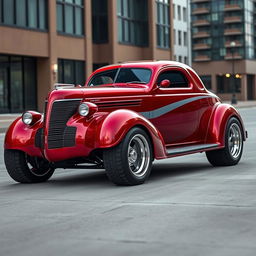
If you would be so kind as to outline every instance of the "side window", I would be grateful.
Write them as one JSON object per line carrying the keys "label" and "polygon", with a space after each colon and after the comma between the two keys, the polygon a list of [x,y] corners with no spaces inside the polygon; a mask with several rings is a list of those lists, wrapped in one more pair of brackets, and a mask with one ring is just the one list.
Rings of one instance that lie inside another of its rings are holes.
{"label": "side window", "polygon": [[184,74],[180,71],[176,71],[173,70],[169,71],[165,71],[161,73],[158,77],[157,81],[157,85],[160,85],[161,81],[165,80],[166,79],[170,81],[170,88],[185,88],[189,87],[187,79]]}
{"label": "side window", "polygon": [[97,74],[93,77],[89,83],[89,86],[95,86],[105,84],[112,84],[114,80],[117,70],[116,68],[115,70],[105,71]]}

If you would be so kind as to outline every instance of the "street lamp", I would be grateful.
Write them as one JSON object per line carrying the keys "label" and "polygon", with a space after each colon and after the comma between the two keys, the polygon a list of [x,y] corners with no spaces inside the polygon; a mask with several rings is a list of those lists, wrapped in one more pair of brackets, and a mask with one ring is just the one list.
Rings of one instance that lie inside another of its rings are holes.
{"label": "street lamp", "polygon": [[235,74],[234,70],[235,66],[234,51],[236,44],[235,40],[234,42],[233,40],[230,44],[231,48],[232,58],[232,93],[231,104],[237,104],[236,94],[235,81]]}

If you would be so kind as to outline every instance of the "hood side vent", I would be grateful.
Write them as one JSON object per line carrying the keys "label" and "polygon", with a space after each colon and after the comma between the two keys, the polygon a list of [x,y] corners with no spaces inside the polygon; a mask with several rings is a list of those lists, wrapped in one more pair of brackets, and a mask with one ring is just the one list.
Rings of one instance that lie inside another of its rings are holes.
{"label": "hood side vent", "polygon": [[111,100],[113,101],[106,101],[94,102],[98,107],[100,109],[114,108],[125,107],[137,107],[141,105],[142,100],[133,100],[119,101],[115,101]]}

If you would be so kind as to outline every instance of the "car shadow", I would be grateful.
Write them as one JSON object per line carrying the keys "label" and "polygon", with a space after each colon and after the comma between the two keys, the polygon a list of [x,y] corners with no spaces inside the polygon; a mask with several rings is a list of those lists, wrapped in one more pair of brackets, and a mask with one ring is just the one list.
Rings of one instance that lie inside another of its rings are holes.
{"label": "car shadow", "polygon": [[189,175],[195,173],[199,173],[203,172],[212,171],[213,167],[208,163],[207,162],[203,163],[188,163],[190,162],[182,163],[163,163],[154,164],[151,172],[150,180],[156,180],[168,177],[173,177],[184,176]]}
{"label": "car shadow", "polygon": [[[104,170],[69,170],[61,171],[57,170],[56,172],[50,180],[44,183],[32,184],[25,184],[15,183],[6,185],[5,187],[14,188],[12,187],[18,188],[25,187],[27,188],[31,186],[40,187],[50,187],[77,186],[85,186],[101,188],[113,188],[113,184],[109,181],[107,176]],[[162,179],[171,178],[190,175],[196,173],[212,171],[213,167],[207,163],[164,163],[158,162],[153,164],[152,171],[147,183],[150,183],[162,180]]]}
{"label": "car shadow", "polygon": [[[181,176],[185,176],[189,174],[210,171],[214,168],[206,162],[207,163],[184,163],[180,164],[174,163],[176,164],[168,163],[157,163],[153,165],[151,174],[148,181],[149,182],[155,181],[167,178]],[[86,169],[82,174],[80,170],[77,175],[73,169],[72,174],[68,175],[66,174],[64,178],[60,173],[48,181],[48,183],[56,185],[64,186],[89,185],[93,186],[98,185],[106,187],[113,186],[113,184],[109,181],[107,176],[104,170],[96,170],[94,171],[90,170],[88,174]]]}

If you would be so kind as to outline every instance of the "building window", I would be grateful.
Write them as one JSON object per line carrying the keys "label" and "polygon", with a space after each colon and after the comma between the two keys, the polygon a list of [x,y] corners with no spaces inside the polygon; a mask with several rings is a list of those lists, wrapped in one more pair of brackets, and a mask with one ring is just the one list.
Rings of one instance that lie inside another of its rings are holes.
{"label": "building window", "polygon": [[107,43],[108,41],[108,0],[93,0],[92,3],[92,27],[93,39],[93,43]]}
{"label": "building window", "polygon": [[47,22],[47,0],[0,0],[0,25],[8,25],[20,27],[25,28],[40,30],[46,30],[48,25]]}
{"label": "building window", "polygon": [[178,32],[178,45],[182,45],[182,34],[180,30]]}
{"label": "building window", "polygon": [[187,64],[188,64],[188,57],[185,56],[184,59],[184,63]]}
{"label": "building window", "polygon": [[186,7],[183,7],[183,21],[186,22],[187,20],[187,11]]}
{"label": "building window", "polygon": [[177,7],[178,11],[177,9],[178,15],[178,20],[181,20],[181,6],[178,5]]}
{"label": "building window", "polygon": [[58,82],[60,83],[77,84],[84,85],[85,81],[85,63],[82,61],[72,60],[62,59],[58,59]]}
{"label": "building window", "polygon": [[35,58],[19,56],[0,55],[0,113],[13,113],[22,112],[27,109],[36,109],[37,101],[37,90],[36,86],[37,82],[37,63]]}
{"label": "building window", "polygon": [[188,42],[187,37],[187,32],[183,32],[183,43],[185,47],[186,45],[187,47],[188,43],[187,40]]}
{"label": "building window", "polygon": [[160,47],[165,48],[169,48],[170,46],[170,5],[169,0],[158,0],[156,1],[157,9],[157,46]]}
{"label": "building window", "polygon": [[110,65],[107,63],[93,63],[93,71],[94,71],[104,66]]}
{"label": "building window", "polygon": [[174,28],[173,33],[174,41],[174,45],[176,45],[176,30]]}
{"label": "building window", "polygon": [[120,43],[125,43],[144,47],[148,45],[148,0],[117,0],[118,6],[118,39]]}
{"label": "building window", "polygon": [[179,56],[179,62],[182,62],[182,56]]}
{"label": "building window", "polygon": [[57,30],[58,32],[72,35],[76,35],[80,36],[84,34],[84,25],[83,27],[84,19],[84,14],[83,16],[84,9],[84,5],[83,0],[57,0]]}
{"label": "building window", "polygon": [[174,20],[176,16],[175,13],[175,4],[173,4],[173,18]]}
{"label": "building window", "polygon": [[241,78],[235,78],[231,75],[230,77],[226,77],[225,75],[217,75],[217,93],[232,93],[233,91],[233,86],[235,82],[235,91],[236,93],[240,93],[241,91]]}
{"label": "building window", "polygon": [[204,75],[200,76],[200,77],[205,87],[210,90],[212,89],[211,75]]}

